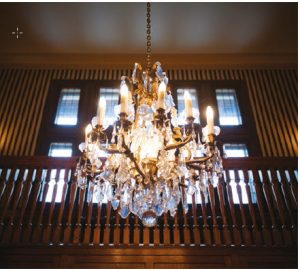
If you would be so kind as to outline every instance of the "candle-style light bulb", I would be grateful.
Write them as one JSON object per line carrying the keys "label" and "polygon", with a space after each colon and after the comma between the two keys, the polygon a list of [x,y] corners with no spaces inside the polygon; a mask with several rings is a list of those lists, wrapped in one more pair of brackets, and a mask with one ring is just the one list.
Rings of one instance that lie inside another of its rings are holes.
{"label": "candle-style light bulb", "polygon": [[192,106],[192,99],[190,93],[187,91],[184,92],[184,96],[185,108],[186,118],[191,117],[193,117]]}
{"label": "candle-style light bulb", "polygon": [[213,134],[214,132],[214,112],[211,106],[208,106],[206,110],[207,124],[207,130],[208,134]]}
{"label": "candle-style light bulb", "polygon": [[120,91],[121,98],[120,113],[126,113],[127,115],[128,101],[128,88],[126,84],[124,84],[126,83],[122,84]]}
{"label": "candle-style light bulb", "polygon": [[106,105],[106,99],[103,97],[101,97],[98,104],[98,125],[102,126],[103,125],[104,115],[105,117]]}
{"label": "candle-style light bulb", "polygon": [[157,108],[160,108],[165,109],[165,102],[166,88],[166,84],[163,82],[161,82],[158,89],[158,99]]}

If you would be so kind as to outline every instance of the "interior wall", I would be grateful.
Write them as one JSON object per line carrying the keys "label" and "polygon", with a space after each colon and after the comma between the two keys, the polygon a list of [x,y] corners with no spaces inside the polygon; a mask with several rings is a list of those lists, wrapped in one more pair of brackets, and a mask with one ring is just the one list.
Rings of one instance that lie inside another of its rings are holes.
{"label": "interior wall", "polygon": [[[265,157],[298,157],[297,148],[298,141],[297,110],[298,95],[297,90],[297,69],[295,65],[272,65],[256,67],[252,64],[239,66],[207,67],[197,67],[193,64],[190,68],[175,68],[169,67],[166,71],[170,80],[244,80],[247,86],[262,154]],[[35,152],[38,134],[44,110],[47,110],[46,99],[50,82],[57,79],[119,80],[123,74],[131,75],[131,70],[117,67],[103,68],[90,68],[86,65],[79,65],[71,68],[52,65],[48,67],[44,65],[28,67],[15,65],[6,67],[2,65],[0,69],[0,155],[33,156]]]}

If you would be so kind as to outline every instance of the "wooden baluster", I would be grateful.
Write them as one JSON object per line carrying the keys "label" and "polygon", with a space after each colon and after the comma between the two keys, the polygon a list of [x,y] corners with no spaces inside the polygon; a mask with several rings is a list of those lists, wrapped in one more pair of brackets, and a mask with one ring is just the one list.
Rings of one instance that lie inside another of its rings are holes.
{"label": "wooden baluster", "polygon": [[51,171],[51,169],[47,169],[47,172],[44,186],[43,191],[42,199],[41,204],[41,208],[40,208],[38,217],[36,225],[34,225],[33,232],[32,242],[35,243],[39,243],[41,239],[42,227],[42,218],[43,218],[46,201],[46,197],[48,192],[50,179]]}
{"label": "wooden baluster", "polygon": [[168,222],[168,218],[169,214],[168,213],[164,213],[164,217],[163,234],[163,241],[164,245],[170,245],[170,230]]}
{"label": "wooden baluster", "polygon": [[146,246],[150,244],[150,231],[149,227],[147,227],[143,226],[143,244]]}
{"label": "wooden baluster", "polygon": [[2,242],[6,244],[9,243],[10,243],[11,239],[12,232],[14,225],[13,221],[14,223],[15,214],[18,204],[19,200],[21,196],[21,192],[23,185],[25,169],[21,169],[18,176],[17,180],[15,184],[15,188],[13,192],[12,208],[11,208],[7,224],[7,226],[4,231],[3,237],[3,241]]}
{"label": "wooden baluster", "polygon": [[65,205],[66,196],[67,192],[68,180],[69,173],[69,169],[64,169],[64,183],[62,189],[62,194],[59,207],[57,222],[53,233],[53,243],[56,244],[60,243],[61,239],[62,227],[62,217]]}
{"label": "wooden baluster", "polygon": [[16,169],[14,168],[10,171],[10,175],[7,182],[5,191],[4,191],[0,206],[2,206],[0,214],[0,238],[2,235],[2,233],[5,227],[4,221],[5,222],[6,215],[10,201],[11,201],[13,189],[15,184],[14,184],[15,182],[14,177],[15,179]]}
{"label": "wooden baluster", "polygon": [[3,168],[5,169],[2,169],[0,177],[0,200],[5,189],[6,179],[7,172],[7,168]]}
{"label": "wooden baluster", "polygon": [[242,191],[240,184],[240,177],[238,171],[239,170],[234,170],[235,179],[237,192],[238,197],[239,201],[239,205],[241,214],[242,224],[242,234],[244,242],[244,245],[249,246],[252,244],[251,240],[251,236],[249,230],[246,219],[246,216],[243,202]]}
{"label": "wooden baluster", "polygon": [[187,247],[188,246],[191,244],[191,239],[189,226],[187,222],[187,217],[188,211],[186,214],[185,212],[183,204],[184,201],[187,201],[186,196],[187,198],[183,185],[182,188],[182,205],[183,221],[184,221],[183,226],[183,231],[184,243]]}
{"label": "wooden baluster", "polygon": [[289,216],[290,224],[290,228],[292,233],[293,239],[294,240],[298,240],[297,235],[297,231],[296,229],[294,217],[292,209],[291,197],[291,190],[289,189],[289,185],[287,180],[286,177],[284,170],[280,170],[281,182],[282,185],[281,186],[284,197],[285,203],[286,204]]}
{"label": "wooden baluster", "polygon": [[109,202],[111,201],[107,202],[106,209],[106,222],[104,232],[104,239],[103,241],[104,245],[109,245],[110,241],[110,222],[111,206],[111,202]]}
{"label": "wooden baluster", "polygon": [[126,218],[123,230],[123,244],[125,245],[129,245],[130,239],[130,231],[129,222],[130,216],[129,214],[127,218]]}
{"label": "wooden baluster", "polygon": [[102,202],[98,202],[97,209],[97,219],[94,230],[93,239],[93,244],[95,245],[99,245],[100,241],[100,237],[101,223],[101,212]]}
{"label": "wooden baluster", "polygon": [[212,243],[210,233],[209,227],[207,222],[207,218],[206,205],[204,193],[203,191],[200,191],[201,201],[201,206],[203,222],[203,230],[204,242],[205,244],[210,246]]}
{"label": "wooden baluster", "polygon": [[221,245],[221,240],[220,231],[218,227],[216,216],[215,202],[214,195],[214,188],[212,183],[212,179],[210,177],[208,180],[208,188],[210,203],[212,215],[213,229],[213,233],[215,245]]}
{"label": "wooden baluster", "polygon": [[32,186],[32,179],[34,171],[34,169],[29,169],[26,178],[24,185],[24,188],[21,193],[22,193],[22,198],[20,194],[20,199],[19,206],[21,206],[21,208],[20,212],[17,216],[16,222],[14,226],[14,229],[12,242],[15,244],[20,242],[20,238],[21,232],[23,225],[23,219],[25,212],[25,211],[27,208],[28,201],[30,193]]}
{"label": "wooden baluster", "polygon": [[77,187],[77,179],[74,175],[74,170],[71,171],[71,176],[68,186],[70,186],[70,194],[68,207],[67,212],[67,216],[66,225],[64,230],[63,243],[66,244],[70,243],[72,241],[70,240],[71,234],[72,215],[76,195]]}
{"label": "wooden baluster", "polygon": [[231,245],[232,243],[228,225],[226,212],[225,207],[225,203],[224,196],[223,191],[224,193],[224,179],[223,174],[221,178],[219,178],[219,179],[217,187],[219,198],[221,215],[222,217],[223,226],[222,224],[222,230],[224,238],[224,241],[225,245]]}
{"label": "wooden baluster", "polygon": [[250,214],[252,225],[252,232],[254,240],[254,244],[257,246],[261,246],[262,244],[261,235],[258,229],[257,223],[256,220],[254,208],[252,202],[251,192],[249,184],[249,176],[248,171],[244,169],[243,171],[245,186],[246,191],[248,200],[248,203]]}
{"label": "wooden baluster", "polygon": [[53,187],[53,191],[51,201],[49,208],[49,211],[48,216],[46,222],[46,224],[43,229],[42,239],[42,243],[47,244],[51,243],[52,223],[52,218],[54,210],[56,197],[57,193],[57,189],[59,178],[60,169],[56,169],[55,179],[55,183]]}
{"label": "wooden baluster", "polygon": [[178,211],[177,211],[174,217],[173,235],[174,241],[174,245],[179,245],[180,243],[180,234],[179,230],[178,217]]}
{"label": "wooden baluster", "polygon": [[24,223],[24,229],[21,238],[21,242],[24,243],[29,243],[33,227],[33,220],[34,212],[35,212],[38,199],[39,192],[41,188],[41,178],[43,170],[39,168],[37,171],[35,179],[33,182],[32,189],[32,194],[31,203],[29,209],[29,213],[28,218],[26,223]]}
{"label": "wooden baluster", "polygon": [[134,229],[133,240],[133,244],[137,246],[138,244],[139,246],[140,240],[140,227],[138,217],[136,214],[134,217]]}
{"label": "wooden baluster", "polygon": [[120,216],[118,211],[120,207],[120,204],[119,207],[116,209],[115,214],[116,219],[115,220],[115,225],[113,225],[113,234],[114,232],[113,236],[114,240],[113,241],[114,245],[116,246],[120,245]]}
{"label": "wooden baluster", "polygon": [[195,198],[196,192],[192,195],[192,204],[193,220],[193,228],[194,244],[196,245],[200,245],[200,231],[199,226],[197,220],[197,209],[196,202]]}
{"label": "wooden baluster", "polygon": [[94,185],[91,181],[89,184],[89,195],[87,198],[88,203],[87,210],[87,217],[84,232],[83,244],[89,244],[91,239],[91,221],[93,205],[94,186]]}
{"label": "wooden baluster", "polygon": [[157,220],[157,225],[153,227],[153,244],[157,246],[160,245],[160,229],[159,220]]}
{"label": "wooden baluster", "polygon": [[235,215],[235,208],[233,200],[232,189],[230,182],[231,182],[229,172],[229,170],[226,170],[226,187],[228,198],[228,199],[230,210],[232,224],[233,236],[233,240],[235,245],[241,245],[241,240],[240,231],[239,231]]}
{"label": "wooden baluster", "polygon": [[287,225],[287,220],[286,218],[284,209],[285,209],[280,192],[280,190],[279,186],[281,185],[274,169],[271,169],[271,182],[273,191],[273,195],[275,196],[276,205],[279,215],[281,223],[281,227],[283,236],[284,243],[287,245],[291,245],[292,243],[292,236],[290,231],[288,230]]}
{"label": "wooden baluster", "polygon": [[272,204],[273,199],[269,189],[270,184],[268,175],[266,170],[262,170],[263,189],[267,204],[271,220],[272,226],[272,233],[274,242],[276,246],[282,246],[283,242],[279,232],[277,228],[275,216]]}
{"label": "wooden baluster", "polygon": [[86,189],[80,189],[79,192],[79,194],[77,218],[74,230],[73,239],[72,243],[75,244],[79,244],[80,242],[80,235],[82,227],[81,220],[82,213],[84,202],[84,196],[86,192]]}
{"label": "wooden baluster", "polygon": [[290,184],[293,197],[295,205],[297,206],[298,198],[298,183],[295,177],[294,171],[292,169],[288,169],[288,171],[290,178]]}
{"label": "wooden baluster", "polygon": [[270,246],[272,245],[272,239],[270,231],[266,222],[264,208],[263,208],[262,189],[262,185],[257,170],[253,170],[254,184],[259,211],[262,227],[261,225],[263,237],[265,245]]}

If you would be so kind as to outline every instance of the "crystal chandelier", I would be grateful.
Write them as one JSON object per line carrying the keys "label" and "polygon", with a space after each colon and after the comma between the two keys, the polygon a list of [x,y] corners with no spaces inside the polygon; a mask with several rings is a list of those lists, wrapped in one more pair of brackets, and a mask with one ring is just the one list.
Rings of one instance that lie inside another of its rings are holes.
{"label": "crystal chandelier", "polygon": [[[105,199],[111,202],[113,209],[118,211],[122,218],[126,218],[131,212],[140,218],[144,226],[151,227],[156,225],[158,217],[169,211],[172,217],[176,214],[178,203],[182,201],[183,211],[188,212],[187,195],[192,195],[197,191],[202,191],[206,194],[208,182],[216,184],[223,171],[221,157],[215,140],[220,131],[219,127],[214,126],[212,107],[208,106],[206,111],[207,117],[207,125],[202,129],[200,124],[194,121],[200,114],[192,106],[192,100],[188,91],[184,93],[185,110],[180,115],[185,117],[185,124],[180,126],[178,116],[168,83],[168,79],[159,62],[151,66],[150,61],[151,44],[150,3],[147,3],[147,68],[144,72],[140,64],[135,63],[131,79],[125,76],[121,76],[120,95],[120,103],[115,109],[117,119],[113,125],[113,130],[111,134],[104,124],[106,104],[105,99],[101,98],[99,102],[97,115],[86,128],[85,135],[85,142],[80,144],[79,148],[82,153],[77,164],[76,171],[78,186],[83,189],[88,188],[88,197],[93,197],[100,203]],[[106,159],[103,158],[103,150],[106,154]]]}

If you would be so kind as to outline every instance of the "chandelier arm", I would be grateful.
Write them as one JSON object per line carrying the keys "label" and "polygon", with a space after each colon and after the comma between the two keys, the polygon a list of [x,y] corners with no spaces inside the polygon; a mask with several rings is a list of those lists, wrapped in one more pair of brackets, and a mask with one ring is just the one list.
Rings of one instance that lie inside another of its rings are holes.
{"label": "chandelier arm", "polygon": [[140,168],[133,154],[130,150],[128,146],[125,143],[124,139],[124,135],[123,134],[123,138],[122,142],[123,140],[122,147],[126,150],[123,153],[134,163],[135,167],[138,172],[143,178],[143,179],[145,178],[145,174],[143,172]]}
{"label": "chandelier arm", "polygon": [[117,150],[111,149],[106,148],[99,146],[99,149],[104,151],[110,154],[124,154],[124,151]]}
{"label": "chandelier arm", "polygon": [[213,157],[211,156],[207,156],[209,157],[205,157],[191,160],[185,162],[187,166],[188,165],[189,165],[197,163],[201,163],[205,162],[211,158]]}
{"label": "chandelier arm", "polygon": [[166,151],[174,149],[180,148],[187,144],[188,143],[192,140],[192,136],[190,134],[184,141],[174,144],[167,145],[165,148]]}

